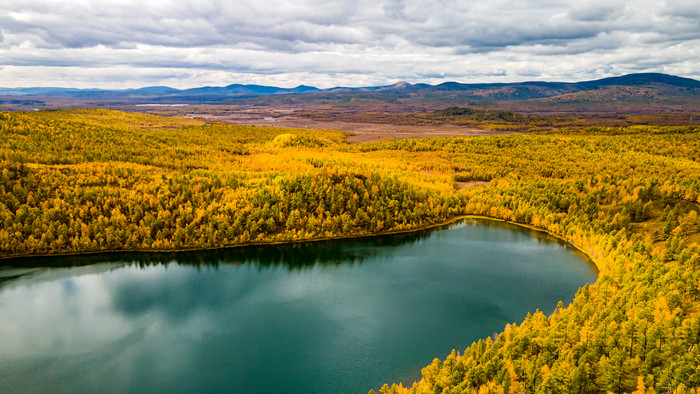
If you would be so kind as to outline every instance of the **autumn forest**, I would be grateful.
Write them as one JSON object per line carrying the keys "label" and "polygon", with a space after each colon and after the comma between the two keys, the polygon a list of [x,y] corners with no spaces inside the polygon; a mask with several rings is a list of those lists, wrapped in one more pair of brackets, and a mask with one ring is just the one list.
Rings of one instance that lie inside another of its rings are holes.
{"label": "autumn forest", "polygon": [[[557,129],[502,135],[405,139],[349,144],[343,131],[246,126],[101,109],[0,112],[0,257],[14,264],[29,256],[122,251],[170,251],[362,236],[421,229],[469,215],[508,221],[547,232],[584,251],[600,270],[597,281],[580,289],[570,305],[560,304],[552,314],[536,311],[506,326],[502,332],[438,358],[422,370],[422,381],[386,383],[381,392],[570,393],[699,392],[700,372],[700,127],[651,125],[593,127],[566,121]],[[480,116],[479,122],[494,114],[450,107],[438,116]]]}

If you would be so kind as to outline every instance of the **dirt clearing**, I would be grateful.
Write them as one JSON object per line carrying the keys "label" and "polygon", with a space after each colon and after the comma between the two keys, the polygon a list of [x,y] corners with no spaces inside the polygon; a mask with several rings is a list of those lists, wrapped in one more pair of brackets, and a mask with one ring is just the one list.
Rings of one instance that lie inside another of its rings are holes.
{"label": "dirt clearing", "polygon": [[467,136],[498,135],[520,133],[520,131],[492,131],[450,124],[424,125],[417,126],[409,125],[398,125],[378,123],[369,123],[334,121],[318,121],[289,114],[276,115],[256,113],[236,113],[224,115],[198,114],[187,116],[205,119],[209,121],[232,124],[277,127],[282,127],[308,129],[330,129],[344,131],[348,133],[347,139],[352,143],[373,142],[396,139],[411,138],[444,137]]}

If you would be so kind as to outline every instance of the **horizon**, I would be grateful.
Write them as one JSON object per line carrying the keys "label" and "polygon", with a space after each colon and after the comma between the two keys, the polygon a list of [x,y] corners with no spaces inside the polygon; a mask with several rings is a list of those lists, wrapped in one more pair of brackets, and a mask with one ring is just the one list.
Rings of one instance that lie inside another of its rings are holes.
{"label": "horizon", "polygon": [[202,86],[225,86],[235,83],[291,88],[303,84],[325,89],[332,87],[388,86],[398,81],[436,85],[444,82],[477,83],[509,83],[527,81],[575,82],[642,72],[657,72],[696,79],[700,78],[700,31],[697,27],[700,11],[692,2],[683,0],[633,2],[629,0],[597,0],[582,5],[562,1],[530,0],[514,3],[503,0],[464,3],[448,0],[435,3],[422,0],[340,1],[335,2],[275,0],[264,4],[249,0],[228,4],[215,1],[143,2],[132,0],[84,1],[60,5],[48,0],[18,0],[0,6],[0,86],[8,88],[33,87],[96,88],[109,90],[161,86],[183,89]]}
{"label": "horizon", "polygon": [[[120,88],[109,88],[87,87],[82,88],[73,86],[22,86],[16,87],[0,86],[0,89],[14,90],[31,89],[65,89],[105,91],[120,91],[135,90],[155,88],[162,88],[173,89],[181,91],[190,89],[205,88],[221,88],[234,85],[243,86],[257,86],[272,87],[284,89],[292,89],[302,87],[308,87],[322,90],[350,88],[348,89],[379,87],[387,87],[405,83],[412,85],[427,84],[423,82],[412,82],[401,80],[391,83],[379,85],[319,87],[305,83],[302,83],[292,86],[264,85],[252,83],[241,83],[237,82],[220,85],[215,85],[193,86],[181,88],[177,88],[165,85],[154,85]],[[696,78],[657,72],[639,72],[637,73],[629,73],[618,75],[604,76],[597,78],[583,80],[569,81],[541,80],[524,80],[504,82],[467,82],[448,80],[427,85],[436,86],[445,83],[457,83],[465,85],[482,84],[512,84],[536,82],[549,83],[572,83],[572,84],[605,79],[610,78],[623,77],[628,75],[649,74],[658,74],[700,81],[700,78]]]}

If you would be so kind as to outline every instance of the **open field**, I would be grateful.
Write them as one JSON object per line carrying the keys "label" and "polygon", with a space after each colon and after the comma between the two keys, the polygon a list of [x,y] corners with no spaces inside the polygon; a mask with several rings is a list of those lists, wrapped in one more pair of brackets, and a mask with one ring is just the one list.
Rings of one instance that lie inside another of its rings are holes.
{"label": "open field", "polygon": [[241,112],[227,115],[212,115],[206,114],[188,115],[187,118],[199,118],[213,122],[264,127],[276,127],[306,129],[333,130],[340,130],[348,133],[347,140],[354,143],[383,141],[392,139],[469,136],[510,134],[515,131],[504,131],[484,130],[476,128],[442,123],[423,125],[398,125],[386,123],[352,122],[348,121],[318,120],[296,115],[292,112],[284,113],[256,112]]}
{"label": "open field", "polygon": [[248,105],[230,105],[118,106],[122,110],[224,123],[262,127],[284,127],[304,129],[339,130],[347,133],[348,141],[355,143],[412,138],[502,135],[515,133],[549,131],[560,129],[583,129],[593,127],[627,127],[636,125],[685,126],[700,122],[700,112],[680,110],[676,111],[640,110],[624,112],[616,111],[597,111],[586,109],[567,111],[547,111],[542,107],[528,108],[524,111],[516,109],[508,111],[475,107],[442,107],[433,105],[423,106],[391,104],[357,100],[349,104],[314,105],[301,103],[277,106],[272,104]]}

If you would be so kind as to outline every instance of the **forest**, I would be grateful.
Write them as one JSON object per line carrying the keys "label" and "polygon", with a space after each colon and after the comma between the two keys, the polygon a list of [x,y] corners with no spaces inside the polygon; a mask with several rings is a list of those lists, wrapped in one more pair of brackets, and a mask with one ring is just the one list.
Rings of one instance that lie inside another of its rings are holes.
{"label": "forest", "polygon": [[[562,127],[555,130],[497,136],[408,139],[349,145],[342,131],[289,129],[219,124],[197,120],[95,109],[28,112],[0,112],[0,249],[1,265],[22,263],[17,257],[114,251],[167,251],[369,235],[423,228],[465,215],[479,215],[526,225],[552,234],[584,251],[601,271],[595,284],[582,287],[570,305],[560,304],[552,314],[537,311],[505,326],[501,333],[441,356],[424,368],[419,382],[387,383],[380,392],[569,393],[698,392],[700,385],[700,142],[700,127],[684,126]],[[508,117],[499,113],[472,113],[453,109],[440,116],[484,116],[488,119]]]}

